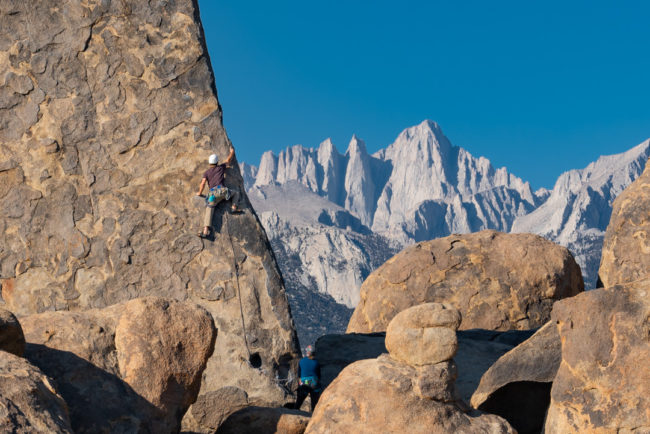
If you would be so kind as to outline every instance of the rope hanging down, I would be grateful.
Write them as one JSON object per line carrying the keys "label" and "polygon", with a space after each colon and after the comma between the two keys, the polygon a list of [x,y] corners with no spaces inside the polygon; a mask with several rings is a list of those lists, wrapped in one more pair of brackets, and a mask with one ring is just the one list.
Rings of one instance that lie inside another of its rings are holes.
{"label": "rope hanging down", "polygon": [[236,278],[237,292],[238,297],[239,301],[240,313],[242,325],[243,336],[245,345],[248,355],[248,363],[250,363],[251,354],[247,338],[247,334],[241,296],[241,292],[239,278],[239,267],[236,256],[235,252],[234,245],[230,231],[228,214],[227,211],[224,215],[226,222],[226,230],[231,247]]}
{"label": "rope hanging down", "polygon": [[[251,361],[251,354],[247,337],[247,333],[245,323],[239,278],[239,265],[236,258],[234,245],[230,231],[230,227],[228,213],[224,213],[226,224],[226,230],[231,247],[236,278],[237,291],[239,302],[244,342],[248,355],[248,364],[252,366]],[[287,379],[283,379],[275,378],[276,384],[284,390],[288,395],[294,395],[289,385],[293,380],[291,371]]]}

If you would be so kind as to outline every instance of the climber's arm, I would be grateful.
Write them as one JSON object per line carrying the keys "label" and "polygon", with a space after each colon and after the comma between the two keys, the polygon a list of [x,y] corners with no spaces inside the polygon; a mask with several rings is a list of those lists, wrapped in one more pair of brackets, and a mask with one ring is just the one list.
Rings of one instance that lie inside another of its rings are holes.
{"label": "climber's arm", "polygon": [[228,156],[224,161],[225,166],[226,165],[229,165],[231,162],[234,156],[234,149],[232,146],[230,149],[230,152]]}
{"label": "climber's arm", "polygon": [[201,196],[205,185],[207,181],[206,177],[202,178],[200,186],[198,191],[197,196]]}

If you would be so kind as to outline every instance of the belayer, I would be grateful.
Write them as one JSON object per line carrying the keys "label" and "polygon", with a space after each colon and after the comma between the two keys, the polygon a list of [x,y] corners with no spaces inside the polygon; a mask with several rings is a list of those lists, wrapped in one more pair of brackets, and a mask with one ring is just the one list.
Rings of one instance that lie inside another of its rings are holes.
{"label": "belayer", "polygon": [[305,350],[306,354],[299,362],[298,368],[299,386],[297,390],[297,399],[294,407],[299,410],[307,395],[310,395],[311,407],[311,411],[313,412],[322,391],[320,384],[320,379],[321,375],[319,362],[315,358],[313,346],[309,345]]}
{"label": "belayer", "polygon": [[199,237],[204,238],[208,237],[212,228],[212,221],[215,207],[223,200],[228,200],[232,199],[232,212],[241,212],[238,206],[239,194],[236,190],[228,188],[224,186],[225,170],[229,167],[234,155],[234,148],[231,147],[229,155],[222,164],[218,164],[218,158],[216,154],[210,155],[208,161],[210,168],[204,174],[201,181],[197,196],[201,196],[206,183],[208,184],[209,191],[206,197],[206,209],[204,219],[204,226],[202,231],[198,233]]}

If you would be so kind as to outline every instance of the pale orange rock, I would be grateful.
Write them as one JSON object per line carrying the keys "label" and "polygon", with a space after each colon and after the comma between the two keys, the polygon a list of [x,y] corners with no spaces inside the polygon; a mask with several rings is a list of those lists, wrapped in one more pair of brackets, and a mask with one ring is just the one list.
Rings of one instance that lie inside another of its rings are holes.
{"label": "pale orange rock", "polygon": [[551,390],[551,401],[546,420],[545,432],[551,434],[574,432],[620,433],[627,432],[650,433],[650,331],[650,280],[641,280],[634,282],[591,291],[557,303],[553,311],[552,321],[556,324],[561,341],[562,355],[560,365]]}
{"label": "pale orange rock", "polygon": [[416,433],[439,434],[457,432],[511,433],[515,432],[506,421],[495,415],[479,414],[466,414],[454,403],[421,398],[414,389],[413,380],[417,376],[415,368],[398,362],[386,354],[375,359],[361,360],[346,367],[322,394],[305,432],[309,434],[318,433],[347,432],[362,433]]}
{"label": "pale orange rock", "polygon": [[198,305],[154,297],[133,300],[103,309],[94,309],[82,312],[50,312],[28,316],[22,319],[27,343],[25,357],[61,385],[61,393],[69,406],[72,427],[77,432],[130,432],[145,429],[154,432],[176,432],[180,429],[182,416],[197,398],[202,374],[214,348],[216,331],[210,314]]}
{"label": "pale orange rock", "polygon": [[347,332],[363,333],[385,331],[390,321],[396,314],[409,307],[428,302],[447,303],[459,310],[462,316],[461,330],[476,328],[495,330],[524,330],[541,326],[549,320],[553,302],[577,294],[585,290],[580,269],[569,251],[565,248],[532,234],[508,234],[487,230],[476,233],[450,236],[416,244],[400,252],[368,276],[361,288],[361,299],[350,320]]}
{"label": "pale orange rock", "polygon": [[151,297],[131,301],[124,304],[121,316],[115,331],[115,345],[121,378],[132,387],[134,391],[160,409],[169,419],[169,424],[177,423],[177,414],[185,411],[196,399],[199,392],[201,377],[209,358],[213,353],[216,332],[211,315],[205,310],[196,305]]}
{"label": "pale orange rock", "polygon": [[456,331],[461,322],[460,312],[451,306],[438,303],[426,303],[404,310],[395,316],[387,328],[385,344],[387,349],[393,358],[413,366],[431,365],[451,359],[456,353],[458,346]]}
{"label": "pale orange rock", "polygon": [[8,352],[0,351],[0,432],[20,434],[39,433],[73,433],[70,423],[66,403],[55,387],[55,383],[40,370],[24,359]]}

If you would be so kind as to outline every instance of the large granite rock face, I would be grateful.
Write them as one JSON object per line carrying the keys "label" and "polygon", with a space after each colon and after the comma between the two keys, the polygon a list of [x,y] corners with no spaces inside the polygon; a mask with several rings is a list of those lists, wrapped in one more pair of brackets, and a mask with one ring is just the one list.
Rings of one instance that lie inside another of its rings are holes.
{"label": "large granite rock face", "polygon": [[[458,310],[436,303],[429,303],[409,308],[402,312],[389,324],[386,341],[390,355],[384,353],[375,359],[362,360],[347,366],[325,390],[317,405],[307,428],[306,433],[353,432],[392,432],[433,433],[467,432],[506,433],[514,432],[507,422],[497,416],[467,413],[457,394],[455,384],[457,369],[451,357],[456,353],[448,351],[448,339],[436,343],[434,338],[439,335],[439,329],[445,329],[454,334],[460,322],[460,316]],[[404,346],[394,346],[391,342],[397,337],[410,342]],[[416,357],[404,359],[402,350],[409,347]],[[436,347],[439,351],[429,352],[428,347]]]}
{"label": "large granite rock face", "polygon": [[361,333],[383,331],[394,316],[408,307],[428,302],[448,303],[461,311],[462,318],[461,329],[479,328],[493,330],[525,330],[541,326],[548,321],[553,303],[557,300],[574,295],[585,290],[580,269],[567,249],[532,234],[508,234],[487,230],[476,233],[451,236],[417,244],[402,251],[372,273],[362,285],[360,302],[352,316],[347,331]]}
{"label": "large granite rock face", "polygon": [[73,433],[70,423],[66,404],[55,388],[51,379],[44,375],[42,371],[30,364],[27,360],[4,351],[0,351],[0,432],[7,433],[24,434],[37,432],[46,433]]}
{"label": "large granite rock face", "polygon": [[528,339],[501,357],[486,371],[471,398],[471,407],[504,417],[521,434],[542,432],[547,411],[550,401],[550,390],[561,361],[561,344],[555,323],[549,322]]}
{"label": "large granite rock face", "polygon": [[602,289],[594,290],[560,302],[554,308],[552,318],[557,327],[562,347],[562,359],[551,390],[551,401],[545,425],[545,433],[590,432],[617,433],[626,432],[650,432],[650,340],[650,279]]}
{"label": "large granite rock face", "polygon": [[601,286],[607,287],[650,277],[650,221],[647,216],[650,209],[650,169],[647,163],[645,169],[640,177],[624,190],[614,201],[611,217],[604,239],[599,274]]}
{"label": "large granite rock face", "polygon": [[199,391],[201,376],[214,347],[216,333],[211,315],[200,306],[159,298],[149,297],[134,300],[106,308],[77,312],[48,312],[25,317],[22,321],[28,343],[25,356],[59,384],[61,394],[69,406],[72,426],[76,432],[177,432],[181,425],[181,419],[192,402],[196,400]]}
{"label": "large granite rock face", "polygon": [[10,312],[4,309],[0,308],[0,350],[9,352],[18,356],[22,356],[25,348],[25,340],[21,325],[15,316]]}
{"label": "large granite rock face", "polygon": [[236,163],[227,173],[226,185],[241,191],[243,214],[229,215],[226,204],[218,208],[215,217],[216,239],[203,241],[195,235],[201,225],[203,208],[192,200],[211,152],[225,158],[231,145],[225,131],[195,0],[149,2],[92,0],[85,2],[66,0],[55,3],[32,0],[5,0],[0,3],[0,265],[1,296],[17,317],[45,311],[100,308],[135,298],[151,295],[192,301],[205,307],[213,316],[221,334],[202,383],[202,394],[230,385],[244,388],[249,395],[283,403],[286,393],[275,379],[286,380],[290,360],[298,356],[298,346],[283,283],[265,234],[247,199]]}

